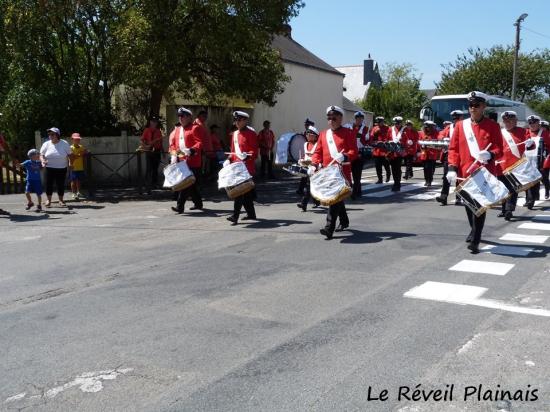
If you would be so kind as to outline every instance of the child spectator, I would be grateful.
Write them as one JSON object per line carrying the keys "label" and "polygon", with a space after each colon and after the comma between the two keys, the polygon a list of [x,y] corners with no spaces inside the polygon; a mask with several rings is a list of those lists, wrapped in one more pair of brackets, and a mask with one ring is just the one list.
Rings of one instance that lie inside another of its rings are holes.
{"label": "child spectator", "polygon": [[81,137],[79,133],[73,133],[71,137],[73,143],[71,146],[73,156],[72,156],[70,164],[71,168],[70,179],[71,183],[72,197],[75,201],[85,197],[80,193],[80,189],[81,183],[85,178],[84,167],[84,157],[87,153],[87,150],[81,144]]}
{"label": "child spectator", "polygon": [[31,193],[35,193],[37,196],[37,204],[36,211],[39,212],[42,210],[41,202],[42,204],[41,196],[43,192],[40,171],[42,167],[40,159],[40,153],[35,149],[31,149],[28,153],[29,159],[20,164],[26,170],[26,184],[25,193],[27,200],[26,210],[31,209],[34,205],[31,197]]}

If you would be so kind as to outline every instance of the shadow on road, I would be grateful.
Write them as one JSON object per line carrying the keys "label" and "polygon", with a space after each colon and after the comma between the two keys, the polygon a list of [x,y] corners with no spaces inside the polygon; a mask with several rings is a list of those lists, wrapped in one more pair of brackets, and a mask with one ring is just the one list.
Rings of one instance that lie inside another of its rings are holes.
{"label": "shadow on road", "polygon": [[[287,227],[292,225],[305,224],[312,224],[312,221],[289,220],[285,219],[259,219],[251,223],[246,223],[246,228],[265,229],[274,229],[282,227]],[[243,225],[245,224],[243,221]]]}
{"label": "shadow on road", "polygon": [[394,232],[366,232],[353,229],[349,229],[344,232],[339,233],[338,235],[333,237],[333,239],[341,239],[341,243],[352,244],[363,244],[376,243],[384,241],[418,236],[412,233]]}

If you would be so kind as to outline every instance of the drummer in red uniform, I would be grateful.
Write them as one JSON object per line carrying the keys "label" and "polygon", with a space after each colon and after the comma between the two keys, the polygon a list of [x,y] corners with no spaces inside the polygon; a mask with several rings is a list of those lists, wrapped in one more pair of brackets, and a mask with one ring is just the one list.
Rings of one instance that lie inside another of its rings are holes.
{"label": "drummer in red uniform", "polygon": [[364,163],[364,159],[360,154],[360,150],[368,144],[367,139],[369,127],[364,122],[365,116],[363,112],[359,111],[354,114],[354,122],[351,129],[356,137],[356,142],[359,154],[356,159],[352,162],[351,167],[353,182],[352,199],[356,199],[362,196],[361,180]]}
{"label": "drummer in red uniform", "polygon": [[[448,171],[448,149],[443,149],[441,156],[441,160],[443,164],[443,182],[441,191],[440,196],[436,197],[436,201],[441,203],[443,206],[447,205],[447,198],[449,194],[450,186],[445,176]],[[458,121],[463,120],[464,116],[463,111],[459,110],[453,110],[450,114],[452,121],[447,124],[443,130],[439,134],[439,139],[449,142],[454,130],[455,125]],[[455,204],[460,204],[459,198],[457,199]]]}
{"label": "drummer in red uniform", "polygon": [[[231,144],[231,153],[230,158],[226,161],[226,165],[235,162],[244,162],[251,176],[255,176],[255,162],[258,155],[258,147],[257,136],[254,130],[248,126],[249,117],[248,113],[241,111],[235,111],[233,114],[234,122],[236,129],[232,134],[230,138]],[[254,200],[256,196],[255,189],[235,198],[233,215],[226,218],[235,226],[238,222],[240,211],[243,206],[247,214],[242,220],[256,220],[256,214],[254,204]]]}
{"label": "drummer in red uniform", "polygon": [[[533,140],[535,144],[532,148],[528,148],[525,154],[539,170],[543,176],[543,180],[545,188],[545,197],[548,198],[550,186],[547,180],[548,175],[544,170],[545,166],[545,152],[547,155],[550,151],[550,133],[540,125],[541,117],[534,115],[530,115],[527,119],[529,128],[528,132],[528,136]],[[531,209],[534,207],[534,202],[540,199],[540,183],[538,183],[526,191],[526,201],[525,206]],[[548,161],[546,166],[550,168]]]}
{"label": "drummer in red uniform", "polygon": [[377,142],[378,143],[386,142],[389,128],[385,123],[384,117],[380,116],[375,118],[376,125],[371,130],[369,142],[374,147],[372,153],[374,160],[376,173],[378,178],[376,184],[381,184],[383,178],[382,167],[384,167],[386,174],[386,182],[389,182],[391,175],[390,166],[387,157],[386,158],[387,152],[384,147],[376,147]]}
{"label": "drummer in red uniform", "polygon": [[[497,176],[499,175],[495,161],[502,156],[503,138],[498,123],[484,117],[484,111],[488,97],[485,93],[475,91],[469,93],[468,98],[470,118],[456,123],[450,143],[448,156],[449,166],[449,171],[446,176],[450,185],[454,186],[458,177],[467,178],[480,164],[486,167],[489,172]],[[479,253],[479,245],[486,215],[485,213],[478,217],[466,206],[466,212],[470,227],[470,233],[467,238],[468,248],[474,254]]]}
{"label": "drummer in red uniform", "polygon": [[[316,149],[318,140],[319,134],[318,130],[313,126],[309,126],[306,132],[306,137],[307,141],[304,144],[304,157],[297,162],[304,167],[310,164],[305,162],[311,162],[312,156]],[[306,184],[304,190],[304,194],[301,200],[297,205],[304,213],[307,209],[307,205],[311,197],[309,176],[306,178]],[[314,198],[314,208],[319,206],[321,204]]]}
{"label": "drummer in red uniform", "polygon": [[[422,147],[420,157],[423,163],[425,183],[424,186],[431,187],[436,166],[436,162],[440,155],[440,150],[433,148],[426,148]],[[438,140],[438,136],[439,134],[436,128],[436,124],[432,121],[429,120],[424,122],[422,130],[419,134],[419,141],[428,140]]]}
{"label": "drummer in red uniform", "polygon": [[406,145],[405,148],[405,155],[404,159],[405,167],[405,172],[404,179],[407,180],[413,177],[413,162],[415,157],[418,150],[418,140],[419,138],[418,133],[414,127],[413,123],[410,119],[405,122],[405,129],[403,132],[403,137]]}
{"label": "drummer in red uniform", "polygon": [[201,195],[199,190],[198,181],[201,172],[202,158],[201,154],[205,131],[202,126],[193,123],[192,113],[188,108],[180,107],[177,112],[180,126],[176,126],[170,135],[169,140],[169,149],[171,156],[171,163],[175,163],[179,161],[186,161],[189,168],[195,176],[196,180],[194,184],[187,188],[178,192],[177,202],[177,206],[171,209],[179,214],[183,213],[186,200],[190,196],[194,204],[191,210],[203,210],[203,205]]}
{"label": "drummer in red uniform", "polygon": [[[401,170],[403,151],[396,151],[388,153],[387,157],[390,164],[391,170],[393,177],[394,183],[391,189],[393,191],[400,191],[401,185],[402,170]],[[401,116],[397,116],[392,119],[394,125],[390,128],[389,128],[386,140],[400,145],[401,148],[406,148],[408,139],[404,135],[406,128],[402,125],[403,119]]]}
{"label": "drummer in red uniform", "polygon": [[[308,169],[308,174],[312,175],[320,165],[327,167],[333,160],[338,163],[343,165],[343,172],[347,180],[351,181],[351,169],[349,164],[343,164],[352,161],[358,156],[357,149],[356,139],[352,130],[342,126],[342,122],[344,113],[343,109],[337,106],[329,106],[326,111],[329,129],[322,131],[319,138],[316,149],[312,157],[312,163]],[[326,225],[320,232],[328,240],[332,239],[333,231],[342,231],[349,227],[349,220],[343,200],[333,205],[329,206],[327,214]],[[336,219],[339,217],[340,223],[336,229]]]}
{"label": "drummer in red uniform", "polygon": [[[523,128],[517,126],[517,114],[513,111],[504,111],[501,116],[504,126],[501,130],[503,137],[503,153],[500,159],[497,160],[497,166],[501,173],[506,169],[518,161],[523,155],[526,149],[535,144],[530,138],[526,144],[527,135],[527,131]],[[513,212],[516,206],[518,194],[503,175],[498,175],[499,180],[503,182],[512,195],[502,204],[502,210],[498,217],[504,217],[508,222],[513,216]]]}

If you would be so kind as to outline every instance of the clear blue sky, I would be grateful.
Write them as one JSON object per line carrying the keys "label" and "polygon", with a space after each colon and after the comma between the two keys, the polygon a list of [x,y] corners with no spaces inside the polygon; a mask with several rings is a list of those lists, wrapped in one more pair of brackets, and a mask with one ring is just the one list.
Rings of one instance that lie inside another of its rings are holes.
{"label": "clear blue sky", "polygon": [[[497,44],[513,44],[515,40],[515,28],[512,23],[523,13],[529,13],[522,26],[521,37],[521,50],[525,51],[540,48],[550,48],[550,0],[466,0],[456,1],[440,0],[391,0],[374,2],[369,0],[305,0],[305,7],[301,9],[299,16],[291,21],[293,39],[333,66],[361,64],[369,54],[382,65],[392,62],[413,64],[422,76],[422,88],[434,88],[434,82],[440,80],[441,64],[452,62],[470,47],[488,48]],[[546,37],[528,31],[528,29],[544,34]]]}

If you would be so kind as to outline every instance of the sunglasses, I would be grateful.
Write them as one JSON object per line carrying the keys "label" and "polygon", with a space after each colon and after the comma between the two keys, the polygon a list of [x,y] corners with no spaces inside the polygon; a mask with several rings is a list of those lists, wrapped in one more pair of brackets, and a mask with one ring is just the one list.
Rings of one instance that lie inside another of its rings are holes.
{"label": "sunglasses", "polygon": [[469,103],[469,108],[479,108],[481,105],[481,103]]}

